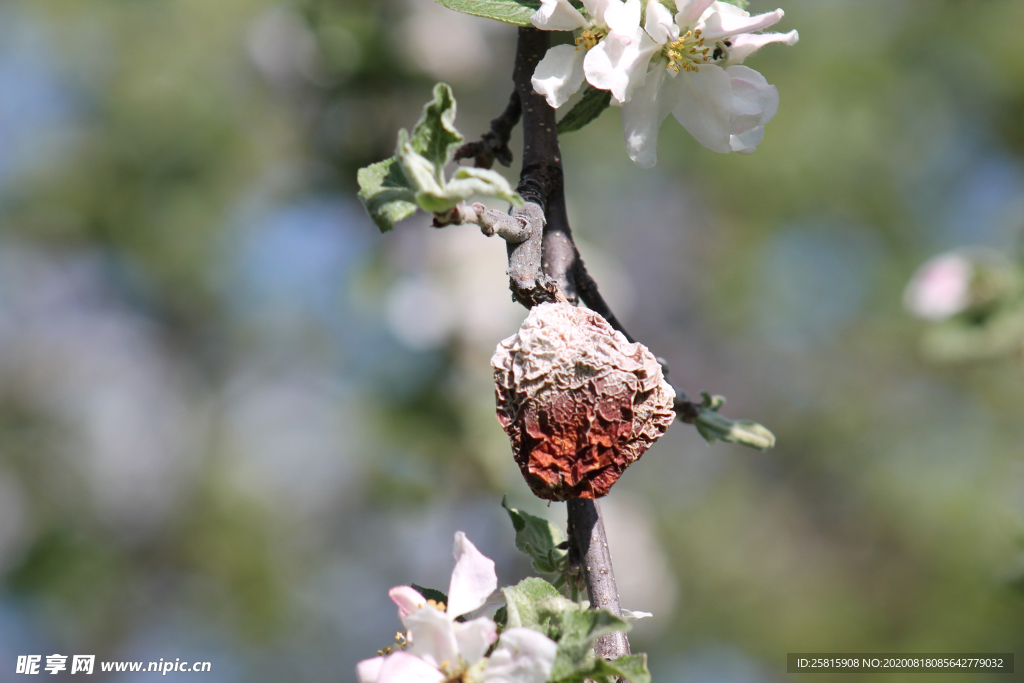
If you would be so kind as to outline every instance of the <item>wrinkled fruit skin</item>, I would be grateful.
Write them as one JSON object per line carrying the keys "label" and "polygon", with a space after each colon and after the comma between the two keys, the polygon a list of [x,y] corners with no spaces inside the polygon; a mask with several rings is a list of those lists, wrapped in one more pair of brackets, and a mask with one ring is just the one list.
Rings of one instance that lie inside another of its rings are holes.
{"label": "wrinkled fruit skin", "polygon": [[560,501],[576,498],[597,498],[605,496],[624,470],[664,434],[676,417],[673,410],[674,390],[664,379],[659,362],[641,343],[630,344],[597,313],[565,303],[544,303],[533,308],[517,334],[499,343],[491,362],[495,370],[497,417],[510,439],[515,458],[530,489],[541,499]]}

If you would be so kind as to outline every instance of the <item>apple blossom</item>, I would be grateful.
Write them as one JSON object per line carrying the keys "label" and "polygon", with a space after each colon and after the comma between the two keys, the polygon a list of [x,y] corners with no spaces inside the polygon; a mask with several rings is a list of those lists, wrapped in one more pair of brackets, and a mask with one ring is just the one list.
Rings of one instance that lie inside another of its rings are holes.
{"label": "apple blossom", "polygon": [[625,102],[634,83],[629,80],[633,72],[643,73],[656,47],[645,35],[640,27],[641,13],[641,0],[583,0],[585,14],[576,9],[566,0],[542,0],[542,5],[530,19],[534,26],[543,30],[576,31],[575,45],[560,45],[550,48],[537,67],[532,80],[534,88],[554,108],[560,107],[581,87],[585,79],[595,87],[611,91],[617,102]]}
{"label": "apple blossom", "polygon": [[[502,654],[495,660],[485,660],[485,655],[497,639],[497,625],[488,616],[462,622],[457,619],[480,608],[497,588],[497,578],[493,561],[482,555],[461,531],[455,534],[454,553],[456,561],[450,581],[447,606],[428,599],[410,586],[396,586],[389,591],[389,596],[399,609],[399,617],[407,630],[407,635],[398,634],[400,650],[362,661],[356,667],[360,683],[442,683],[446,681],[468,680],[519,683],[544,683],[554,661],[556,645],[543,635],[530,631],[531,636],[519,633],[530,629],[507,629],[494,655]],[[536,672],[545,672],[539,679]],[[537,641],[538,636],[548,644]]]}
{"label": "apple blossom", "polygon": [[970,260],[961,254],[949,253],[933,258],[921,266],[915,273],[908,284],[904,293],[904,303],[909,312],[920,318],[934,321],[946,319],[965,309],[970,302],[970,288],[974,267]]}
{"label": "apple blossom", "polygon": [[677,13],[673,15],[659,0],[647,0],[644,30],[657,47],[652,66],[642,79],[630,74],[635,84],[631,97],[623,105],[624,134],[629,155],[641,167],[649,168],[656,163],[657,132],[662,121],[671,113],[697,141],[715,152],[752,153],[763,138],[764,126],[776,113],[779,93],[759,73],[739,63],[767,43],[780,42],[792,45],[798,40],[798,33],[755,33],[776,23],[785,15],[781,9],[754,16],[731,4],[710,0],[676,0]]}

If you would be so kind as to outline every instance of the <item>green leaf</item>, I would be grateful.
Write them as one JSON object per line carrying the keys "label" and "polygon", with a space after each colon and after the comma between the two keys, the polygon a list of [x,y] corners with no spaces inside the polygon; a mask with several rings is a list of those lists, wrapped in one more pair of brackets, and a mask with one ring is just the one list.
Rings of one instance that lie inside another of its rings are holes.
{"label": "green leaf", "polygon": [[415,194],[396,159],[392,157],[359,170],[357,178],[360,189],[358,196],[370,216],[382,233],[392,229],[395,223],[412,215],[416,211]]}
{"label": "green leaf", "polygon": [[[583,610],[576,604],[561,598],[575,608],[564,609],[565,604],[559,605],[552,600],[546,600],[538,606],[538,614],[548,623],[548,636],[557,641],[559,646],[552,671],[551,680],[555,681],[568,680],[581,680],[592,677],[597,661],[593,652],[594,641],[600,636],[615,632],[627,631],[631,628],[627,622],[605,610]],[[551,612],[550,608],[556,606],[562,608],[559,612]]]}
{"label": "green leaf", "polygon": [[734,421],[722,415],[717,411],[725,404],[725,398],[721,396],[711,396],[704,391],[702,408],[694,424],[700,434],[710,443],[719,440],[755,448],[759,450],[767,450],[775,446],[775,437],[772,432],[760,424],[750,421]]}
{"label": "green leaf", "polygon": [[448,600],[446,594],[439,590],[423,587],[413,583],[411,587],[418,592],[425,598],[429,600],[434,600],[435,602],[447,604]]}
{"label": "green leaf", "polygon": [[502,505],[508,513],[516,533],[515,542],[517,549],[530,557],[536,570],[545,573],[560,573],[564,571],[568,560],[568,550],[558,547],[565,542],[565,535],[559,527],[545,519],[508,506],[507,497],[503,497]]}
{"label": "green leaf", "polygon": [[557,590],[551,584],[544,580],[536,577],[528,577],[515,586],[508,587],[501,589],[506,601],[507,621],[507,628],[520,627],[527,627],[546,633],[547,629],[545,621],[550,615],[550,609],[542,616],[538,611],[538,604],[547,598],[560,597]]}
{"label": "green leaf", "polygon": [[476,194],[494,197],[505,200],[517,207],[522,207],[524,203],[520,195],[512,190],[507,180],[500,174],[493,170],[471,167],[459,167],[445,189],[449,197],[460,197],[462,201]]}
{"label": "green leaf", "polygon": [[583,96],[563,118],[557,124],[558,133],[562,134],[577,131],[595,119],[609,106],[611,98],[611,92],[606,90],[600,90],[587,85],[584,90]]}
{"label": "green leaf", "polygon": [[493,19],[518,26],[531,27],[530,18],[539,8],[542,0],[436,0],[441,4],[451,9],[468,14]]}
{"label": "green leaf", "polygon": [[443,183],[442,173],[445,166],[452,160],[455,151],[462,142],[463,137],[454,126],[457,107],[451,88],[446,83],[437,83],[433,90],[433,100],[425,105],[422,115],[409,137],[409,142],[413,150],[435,166],[438,182]]}
{"label": "green leaf", "polygon": [[605,677],[610,681],[614,681],[618,678],[625,678],[631,683],[651,683],[651,676],[647,664],[647,657],[645,653],[630,655],[625,655],[613,660],[596,659],[594,670],[587,676],[595,680]]}

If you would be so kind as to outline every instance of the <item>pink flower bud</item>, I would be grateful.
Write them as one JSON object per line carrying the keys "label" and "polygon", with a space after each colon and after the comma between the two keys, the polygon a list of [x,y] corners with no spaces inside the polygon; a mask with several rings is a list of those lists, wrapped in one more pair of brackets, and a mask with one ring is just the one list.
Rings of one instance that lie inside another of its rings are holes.
{"label": "pink flower bud", "polygon": [[604,497],[625,469],[662,436],[675,419],[673,388],[665,381],[658,361],[641,343],[630,343],[597,313],[565,303],[545,303],[533,308],[517,334],[499,343],[491,362],[495,372],[498,418],[510,439],[515,458],[531,490],[540,498],[559,501],[575,498]]}

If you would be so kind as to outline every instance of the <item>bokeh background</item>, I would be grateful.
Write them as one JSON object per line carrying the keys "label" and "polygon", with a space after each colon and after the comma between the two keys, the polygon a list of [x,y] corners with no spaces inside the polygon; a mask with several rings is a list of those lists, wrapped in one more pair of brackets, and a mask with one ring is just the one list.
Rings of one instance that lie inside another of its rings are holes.
{"label": "bokeh background", "polygon": [[[17,654],[96,654],[99,660],[211,660],[207,681],[351,681],[354,663],[388,644],[399,624],[385,591],[400,582],[446,588],[453,532],[461,529],[496,562],[502,586],[528,574],[499,499],[563,522],[565,509],[529,497],[494,415],[488,357],[525,316],[507,293],[503,244],[467,227],[433,231],[420,216],[381,237],[355,200],[356,168],[391,154],[398,128],[412,126],[436,79],[455,87],[461,131],[474,138],[502,108],[509,94],[515,28],[453,13],[428,0],[4,0],[0,5],[0,681],[13,680]],[[679,387],[726,394],[728,412],[772,427],[780,445],[766,454],[704,441],[679,423],[625,475],[604,504],[625,607],[655,612],[634,631],[634,649],[647,650],[658,683],[782,681],[789,651],[933,652],[1014,651],[1023,667],[1024,370],[1014,357],[951,367],[928,364],[917,351],[921,327],[901,309],[901,290],[919,262],[952,246],[985,245],[1017,258],[1024,222],[1024,5],[1019,0],[785,0],[782,30],[800,30],[797,47],[770,46],[748,61],[780,89],[782,106],[757,154],[720,156],[699,147],[670,119],[662,129],[658,168],[643,172],[626,157],[617,109],[563,140],[570,214],[583,256],[632,333],[669,362]],[[776,2],[754,0],[751,11],[769,11]]]}

